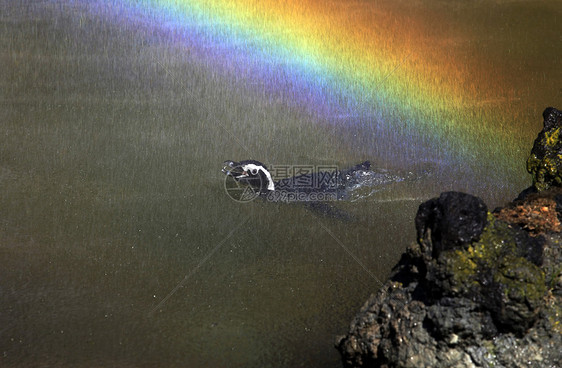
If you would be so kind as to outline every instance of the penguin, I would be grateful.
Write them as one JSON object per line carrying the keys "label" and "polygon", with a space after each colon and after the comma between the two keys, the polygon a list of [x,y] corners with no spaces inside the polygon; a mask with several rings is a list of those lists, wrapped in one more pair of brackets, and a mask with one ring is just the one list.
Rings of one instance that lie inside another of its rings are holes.
{"label": "penguin", "polygon": [[366,161],[346,170],[320,171],[303,174],[275,181],[266,165],[256,160],[244,160],[239,162],[228,160],[224,162],[222,172],[236,181],[249,186],[260,196],[271,202],[314,202],[345,199],[346,191],[359,183],[361,178],[370,170],[370,162]]}

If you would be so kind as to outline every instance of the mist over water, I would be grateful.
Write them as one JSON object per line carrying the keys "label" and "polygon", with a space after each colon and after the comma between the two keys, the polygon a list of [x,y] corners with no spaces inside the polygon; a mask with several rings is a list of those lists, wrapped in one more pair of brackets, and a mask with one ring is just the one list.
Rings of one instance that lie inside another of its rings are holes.
{"label": "mist over water", "polygon": [[[463,190],[483,197],[491,208],[513,198],[530,183],[523,163],[541,126],[544,107],[562,105],[559,32],[562,7],[551,2],[505,2],[453,5],[440,1],[355,3],[349,14],[368,14],[388,28],[407,17],[435,25],[423,29],[427,60],[435,60],[437,51],[455,55],[458,69],[472,64],[471,78],[487,82],[467,92],[478,97],[472,105],[410,113],[395,103],[383,112],[374,108],[336,114],[329,109],[312,110],[282,91],[246,76],[233,77],[223,59],[211,64],[202,51],[141,18],[139,22],[120,23],[120,13],[111,9],[127,2],[109,2],[103,14],[81,1],[0,1],[0,101],[0,353],[0,366],[123,367],[340,367],[339,356],[333,347],[334,337],[345,332],[353,316],[370,294],[376,291],[409,243],[415,240],[414,217],[420,203],[447,190]],[[319,215],[298,204],[232,201],[224,190],[223,160],[251,159],[274,165],[333,165],[343,169],[369,159],[375,169],[401,179],[379,187],[375,182],[356,189],[348,200],[335,204],[353,218],[345,222]],[[387,40],[392,51],[411,34]],[[441,119],[460,119],[462,123],[442,128]],[[277,76],[288,85],[292,80]]]}

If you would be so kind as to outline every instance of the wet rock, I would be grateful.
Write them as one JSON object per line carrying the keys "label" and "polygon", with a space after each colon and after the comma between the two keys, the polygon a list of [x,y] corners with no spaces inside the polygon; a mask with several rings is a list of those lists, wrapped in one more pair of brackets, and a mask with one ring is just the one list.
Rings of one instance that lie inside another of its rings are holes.
{"label": "wet rock", "polygon": [[539,191],[545,190],[553,186],[562,186],[562,138],[560,132],[562,125],[562,112],[554,108],[550,107],[543,112],[544,124],[543,130],[539,133],[534,143],[530,156],[527,161],[527,169],[533,178],[533,186]]}
{"label": "wet rock", "polygon": [[[562,238],[555,220],[559,212],[557,193],[551,190],[528,195],[523,199],[491,214],[481,200],[467,194],[448,192],[421,205],[416,218],[418,242],[409,247],[393,271],[390,279],[379,292],[369,299],[354,320],[347,335],[339,337],[336,344],[346,367],[524,367],[562,366],[562,328],[559,323],[562,312]],[[537,215],[549,215],[544,222],[538,221]]]}
{"label": "wet rock", "polygon": [[483,230],[486,223],[487,213],[487,208],[484,202],[480,199],[474,196],[468,194],[457,192],[446,192],[441,194],[439,198],[435,198],[424,203],[420,206],[415,220],[418,239],[422,239],[429,235],[431,238],[431,244],[433,247],[433,256],[436,256],[444,250],[456,248],[469,244],[478,239]]}
{"label": "wet rock", "polygon": [[461,339],[465,343],[469,340],[474,343],[476,336],[482,336],[490,338],[496,335],[497,331],[490,312],[481,308],[481,304],[466,298],[443,298],[434,304],[427,307],[427,311],[425,323],[428,330],[436,340],[440,340],[449,345],[455,345],[461,343]]}
{"label": "wet rock", "polygon": [[479,241],[473,243],[466,249],[457,249],[442,253],[436,258],[427,263],[428,271],[424,282],[429,290],[436,290],[432,293],[439,297],[466,298],[477,302],[482,310],[490,314],[498,330],[521,333],[534,323],[539,312],[540,301],[545,292],[544,273],[537,264],[542,263],[542,239],[532,238],[522,230],[514,228],[490,215],[488,224],[483,232]]}

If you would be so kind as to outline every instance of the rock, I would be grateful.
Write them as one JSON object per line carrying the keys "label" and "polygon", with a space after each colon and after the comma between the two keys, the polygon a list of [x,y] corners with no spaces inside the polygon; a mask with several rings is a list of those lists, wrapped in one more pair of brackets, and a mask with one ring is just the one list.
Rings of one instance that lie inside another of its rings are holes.
{"label": "rock", "polygon": [[496,217],[509,223],[514,224],[528,231],[530,235],[534,236],[551,231],[558,232],[562,229],[559,217],[559,205],[558,201],[562,198],[559,194],[552,198],[546,197],[544,195],[528,194],[525,201],[517,200],[503,208],[499,209],[495,212]]}
{"label": "rock", "polygon": [[[556,199],[561,194],[553,189],[529,195],[522,199],[492,213],[487,212],[485,204],[478,198],[462,193],[448,192],[421,205],[416,218],[418,241],[407,249],[383,288],[369,299],[354,320],[347,335],[339,337],[336,344],[346,367],[524,367],[560,366],[562,362],[562,327],[559,322],[562,311],[562,266],[561,236],[555,220],[561,212]],[[548,221],[542,223],[535,217],[548,214]]]}
{"label": "rock", "polygon": [[410,245],[393,270],[390,278],[383,287],[367,301],[353,321],[347,334],[338,338],[336,343],[345,367],[562,367],[562,234],[562,140],[560,136],[562,112],[549,107],[544,113],[544,128],[538,135],[527,163],[528,171],[533,175],[533,185],[522,192],[515,201],[490,213],[482,200],[468,194],[450,191],[420,205],[415,221],[418,238],[417,243]]}
{"label": "rock", "polygon": [[562,112],[554,108],[550,107],[543,112],[544,124],[544,128],[538,135],[534,143],[530,156],[527,161],[527,169],[533,178],[533,186],[539,191],[545,190],[553,186],[562,186],[562,142],[560,134],[560,130],[562,126]]}
{"label": "rock", "polygon": [[456,192],[446,192],[441,194],[439,198],[432,199],[424,203],[420,206],[415,220],[418,239],[422,239],[430,233],[433,250],[433,256],[437,256],[442,251],[455,248],[469,244],[478,239],[483,230],[486,223],[487,211],[487,207],[481,199],[464,193]]}
{"label": "rock", "polygon": [[432,293],[439,297],[438,302],[445,298],[466,298],[479,303],[476,308],[490,314],[497,330],[521,333],[534,323],[539,312],[540,301],[545,292],[544,273],[537,264],[542,263],[542,240],[531,237],[521,229],[509,227],[509,225],[490,216],[489,222],[481,236],[480,240],[471,244],[466,250],[460,249],[444,252],[426,264],[428,271],[424,283],[429,290],[436,290]]}

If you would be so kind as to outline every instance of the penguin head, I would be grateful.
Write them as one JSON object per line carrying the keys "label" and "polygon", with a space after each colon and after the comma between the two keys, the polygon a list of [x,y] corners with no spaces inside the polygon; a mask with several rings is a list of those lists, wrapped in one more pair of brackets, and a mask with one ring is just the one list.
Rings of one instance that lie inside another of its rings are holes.
{"label": "penguin head", "polygon": [[230,176],[235,180],[250,186],[261,193],[266,193],[275,190],[275,186],[271,174],[265,165],[258,161],[252,160],[244,160],[239,162],[228,160],[224,162],[224,165],[222,171],[225,175]]}

